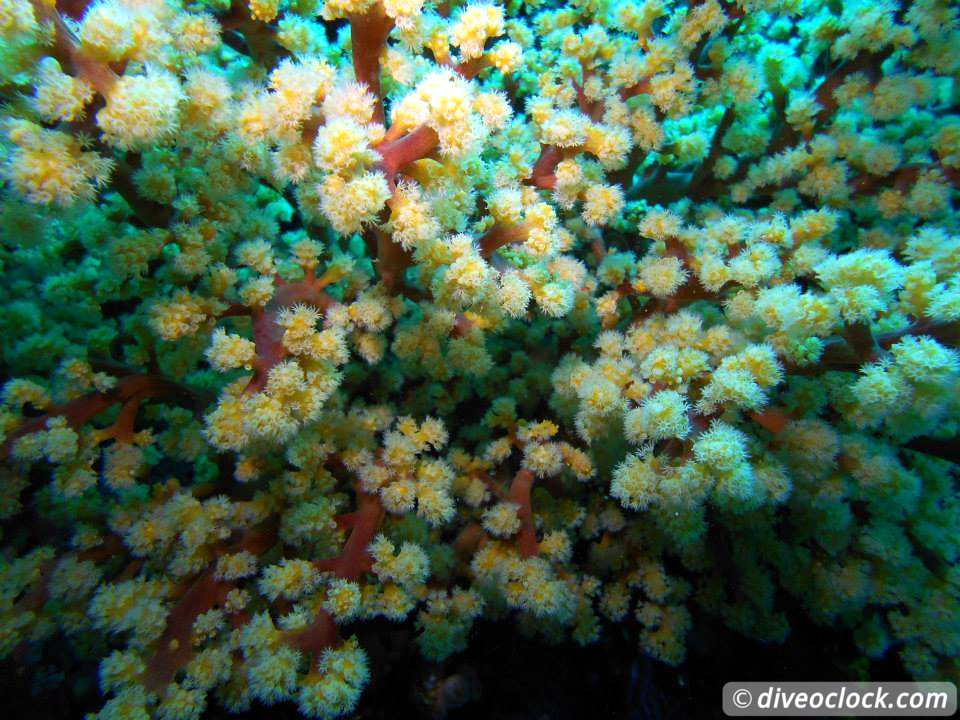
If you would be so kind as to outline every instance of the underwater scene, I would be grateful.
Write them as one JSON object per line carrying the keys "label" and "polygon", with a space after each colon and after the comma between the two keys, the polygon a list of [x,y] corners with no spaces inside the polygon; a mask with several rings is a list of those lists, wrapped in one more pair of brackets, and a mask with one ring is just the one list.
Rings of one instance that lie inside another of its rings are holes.
{"label": "underwater scene", "polygon": [[720,691],[729,681],[960,682],[960,2],[940,0],[0,0],[0,713],[9,719],[210,720],[215,718],[638,719],[724,717]]}

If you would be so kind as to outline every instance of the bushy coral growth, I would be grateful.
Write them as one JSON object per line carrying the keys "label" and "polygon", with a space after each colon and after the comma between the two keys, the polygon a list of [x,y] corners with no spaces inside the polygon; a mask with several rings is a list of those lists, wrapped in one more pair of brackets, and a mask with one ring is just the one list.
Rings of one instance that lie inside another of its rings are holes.
{"label": "bushy coral growth", "polygon": [[955,439],[960,414],[960,221],[955,207],[960,176],[960,12],[950,0],[693,0],[425,3],[414,0],[77,0],[0,0],[2,346],[0,656],[23,658],[57,635],[98,670],[106,704],[95,718],[197,719],[211,702],[237,713],[255,703],[294,702],[305,716],[331,718],[351,712],[375,668],[353,630],[374,617],[415,626],[422,656],[438,662],[465,648],[477,618],[492,617],[550,642],[592,643],[611,625],[634,634],[639,652],[678,665],[699,617],[712,616],[751,638],[782,643],[801,607],[815,623],[847,628],[867,659],[897,653],[907,673],[922,679],[960,676],[960,552]]}

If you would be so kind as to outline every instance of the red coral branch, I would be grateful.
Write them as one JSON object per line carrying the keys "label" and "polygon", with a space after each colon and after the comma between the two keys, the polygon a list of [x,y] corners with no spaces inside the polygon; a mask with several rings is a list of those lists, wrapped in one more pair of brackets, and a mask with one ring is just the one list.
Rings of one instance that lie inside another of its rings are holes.
{"label": "red coral branch", "polygon": [[[635,324],[641,322],[644,317],[657,312],[668,314],[676,312],[684,306],[699,300],[715,299],[719,298],[719,292],[712,292],[703,287],[695,273],[691,271],[683,285],[669,298],[654,298],[637,313]],[[676,238],[666,238],[664,256],[678,258],[686,268],[691,269],[691,259],[688,249]],[[618,289],[622,295],[634,295],[638,292],[631,283],[623,283]]]}
{"label": "red coral branch", "polygon": [[852,75],[859,72],[864,72],[874,82],[879,78],[883,61],[892,54],[893,48],[891,47],[879,52],[861,51],[851,60],[837,67],[826,76],[815,92],[815,99],[821,108],[816,117],[816,127],[820,128],[827,124],[835,115],[838,105],[834,93],[837,88]]}
{"label": "red coral branch", "polygon": [[756,411],[749,414],[754,421],[769,432],[776,435],[782,432],[786,425],[794,419],[787,409],[776,407],[768,407],[761,411]]}
{"label": "red coral branch", "polygon": [[[144,685],[150,691],[159,693],[174,680],[176,675],[193,657],[192,633],[193,625],[198,616],[223,603],[228,593],[236,587],[235,583],[216,579],[212,569],[201,575],[186,588],[177,604],[168,616],[166,628],[159,641],[157,649],[148,662],[144,677]],[[224,553],[233,553],[245,550],[259,556],[276,543],[277,527],[273,523],[253,528],[245,532],[238,542],[222,549]]]}
{"label": "red coral branch", "polygon": [[[573,79],[572,83],[576,92],[576,97],[579,111],[595,122],[598,122],[602,116],[604,107],[602,102],[590,100],[585,94],[583,85]],[[585,71],[584,76],[584,83],[587,79],[588,75]]]}
{"label": "red coral branch", "polygon": [[553,145],[541,145],[540,155],[534,165],[529,179],[525,183],[543,189],[553,189],[556,183],[555,170],[560,161],[567,157],[580,151],[580,148],[562,149]]}
{"label": "red coral branch", "polygon": [[[432,156],[439,145],[439,137],[432,128],[423,125],[400,137],[395,137],[389,132],[376,149],[380,157],[376,167],[387,177],[389,187],[396,197],[397,176],[406,167],[419,160]],[[374,226],[366,234],[369,252],[375,257],[378,276],[390,292],[398,292],[403,289],[404,274],[413,261],[412,253],[393,241],[389,235]],[[381,222],[386,221],[386,210],[384,212]]]}
{"label": "red coral branch", "polygon": [[144,685],[149,691],[160,692],[174,680],[176,673],[188,663],[194,653],[191,639],[192,627],[197,617],[224,602],[227,595],[235,584],[215,579],[213,571],[209,571],[200,576],[187,590],[169,616],[166,629],[160,639],[158,649],[149,661],[144,678]]}
{"label": "red coral branch", "polygon": [[376,99],[374,121],[384,124],[385,120],[380,72],[380,56],[386,45],[387,37],[393,26],[393,20],[387,16],[381,3],[375,3],[371,9],[364,13],[350,16],[351,38],[354,70],[357,81],[365,84]]}
{"label": "red coral branch", "polygon": [[374,226],[369,231],[372,236],[376,254],[375,261],[375,268],[380,280],[390,293],[400,292],[404,286],[404,279],[406,271],[413,263],[413,253],[404,249],[402,245],[393,241],[390,235]]}
{"label": "red coral branch", "polygon": [[787,373],[795,375],[816,375],[833,370],[857,371],[864,363],[876,360],[881,351],[886,350],[906,336],[928,336],[949,347],[960,347],[960,322],[947,322],[941,323],[919,322],[900,330],[874,336],[864,327],[849,328],[843,333],[823,340],[824,349],[817,363],[810,366],[787,366]]}
{"label": "red coral branch", "polygon": [[483,258],[488,259],[500,248],[510,244],[519,244],[525,242],[529,233],[525,224],[509,225],[497,222],[479,241],[479,253]]}
{"label": "red coral branch", "polygon": [[[379,529],[385,514],[377,495],[365,493],[358,485],[355,489],[357,500],[357,511],[337,517],[338,526],[351,532],[342,552],[338,556],[316,562],[316,568],[332,573],[337,577],[354,581],[370,569],[373,563],[367,548]],[[318,657],[322,651],[336,644],[338,637],[337,625],[331,614],[321,609],[311,626],[292,633],[288,638],[288,642],[302,651],[315,653]]]}
{"label": "red coral branch", "polygon": [[316,565],[321,570],[331,572],[338,577],[354,581],[371,568],[372,560],[368,552],[368,546],[378,531],[383,520],[385,513],[377,495],[364,492],[358,485],[355,489],[357,500],[357,511],[338,517],[338,524],[341,528],[348,529],[350,534],[342,552],[336,557],[318,561]]}
{"label": "red coral branch", "polygon": [[650,79],[646,78],[631,86],[620,89],[619,94],[621,99],[625,101],[632,97],[648,93],[650,89]]}
{"label": "red coral branch", "polygon": [[947,346],[955,348],[960,347],[960,321],[935,323],[925,322],[916,323],[901,330],[881,334],[875,338],[876,344],[883,349],[888,349],[893,345],[906,336],[928,336]]}
{"label": "red coral branch", "polygon": [[39,0],[30,0],[39,21],[53,23],[55,30],[53,54],[65,71],[85,80],[99,93],[105,97],[110,93],[118,79],[117,74],[107,64],[90,59],[84,55],[79,40],[63,19],[58,9],[66,8],[69,13],[83,13],[89,3],[85,0],[71,3],[59,3],[52,5]]}
{"label": "red coral branch", "polygon": [[[259,392],[265,387],[270,370],[286,357],[287,352],[282,343],[284,330],[278,323],[278,316],[283,309],[299,304],[309,305],[323,311],[336,302],[324,289],[326,280],[315,278],[312,272],[308,271],[303,280],[291,284],[277,278],[274,296],[266,306],[252,313],[254,343],[256,347],[257,359],[254,368],[255,372],[248,385],[247,392]],[[230,308],[222,317],[239,314],[235,308]]]}
{"label": "red coral branch", "polygon": [[489,60],[485,55],[462,62],[454,68],[456,72],[466,79],[470,80],[475,77],[484,69],[489,66]]}
{"label": "red coral branch", "polygon": [[539,550],[533,518],[531,498],[531,493],[534,480],[534,476],[532,472],[526,469],[521,469],[515,476],[511,484],[509,496],[511,501],[519,506],[517,513],[522,524],[517,539],[517,546],[522,557],[527,558],[535,556]]}
{"label": "red coral branch", "polygon": [[397,139],[388,136],[375,148],[381,158],[377,166],[386,176],[391,187],[395,187],[396,175],[406,166],[418,160],[429,157],[439,145],[439,138],[434,130],[425,124]]}
{"label": "red coral branch", "polygon": [[714,133],[708,155],[693,173],[688,189],[688,194],[695,198],[701,197],[701,187],[705,179],[709,177],[717,161],[722,153],[722,142],[724,137],[734,121],[735,115],[733,107],[729,106],[725,111]]}
{"label": "red coral branch", "polygon": [[475,322],[462,313],[458,313],[455,319],[453,328],[450,334],[452,338],[460,338],[468,336],[477,326]]}
{"label": "red coral branch", "polygon": [[76,430],[96,416],[117,404],[123,405],[120,416],[106,435],[126,442],[130,438],[137,409],[142,400],[151,397],[193,397],[193,393],[186,387],[170,379],[156,375],[130,375],[119,380],[114,388],[108,391],[91,393],[63,404],[55,406],[45,414],[27,421],[12,431],[0,449],[0,460],[6,458],[14,441],[25,435],[44,430],[49,419],[63,416],[69,426]]}
{"label": "red coral branch", "polygon": [[906,165],[885,176],[877,176],[866,173],[851,179],[849,183],[855,196],[859,196],[874,193],[884,188],[889,188],[902,193],[908,193],[916,183],[925,171],[938,171],[946,181],[956,188],[960,189],[960,170],[945,166],[938,162]]}
{"label": "red coral branch", "polygon": [[338,637],[337,625],[332,615],[325,610],[321,610],[312,624],[308,627],[291,634],[287,642],[303,652],[311,652],[318,656],[326,649],[337,643]]}
{"label": "red coral branch", "polygon": [[453,543],[453,546],[458,556],[465,559],[472,557],[478,548],[485,542],[487,535],[482,526],[478,523],[474,522],[463,528],[458,534]]}

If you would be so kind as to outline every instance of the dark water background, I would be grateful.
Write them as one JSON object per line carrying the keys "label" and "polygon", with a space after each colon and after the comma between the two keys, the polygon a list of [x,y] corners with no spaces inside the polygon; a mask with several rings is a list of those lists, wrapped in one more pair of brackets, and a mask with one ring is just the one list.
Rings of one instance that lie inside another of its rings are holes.
{"label": "dark water background", "polygon": [[[806,625],[793,613],[793,630],[784,645],[765,645],[748,640],[707,619],[698,618],[689,637],[687,662],[674,669],[638,654],[634,627],[606,627],[599,642],[584,648],[571,643],[552,645],[519,635],[510,623],[477,622],[468,649],[440,665],[424,662],[415,646],[412,629],[383,621],[361,623],[355,630],[370,657],[372,677],[354,714],[346,717],[375,720],[439,720],[444,716],[440,696],[461,707],[446,709],[447,720],[562,720],[604,718],[628,720],[676,720],[724,717],[720,705],[722,684],[734,680],[828,680],[861,679],[866,671],[875,680],[907,679],[893,651],[884,662],[867,665],[845,631]],[[52,669],[65,660],[53,641],[40,668],[8,662],[0,665],[0,720],[27,718],[38,720],[80,718],[103,705],[95,685],[94,665],[77,661],[66,677]],[[203,717],[207,720],[294,720],[301,717],[292,702],[268,707],[255,705],[248,713],[232,716],[212,701]]]}

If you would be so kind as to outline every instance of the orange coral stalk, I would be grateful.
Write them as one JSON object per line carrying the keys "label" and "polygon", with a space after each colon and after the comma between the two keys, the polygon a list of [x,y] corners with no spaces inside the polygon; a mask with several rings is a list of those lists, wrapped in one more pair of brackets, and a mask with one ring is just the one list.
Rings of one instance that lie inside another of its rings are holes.
{"label": "orange coral stalk", "polygon": [[124,407],[120,416],[107,436],[126,441],[132,433],[133,422],[139,403],[145,398],[193,395],[189,389],[170,379],[156,375],[130,375],[119,380],[114,388],[106,392],[91,393],[53,408],[45,414],[24,423],[14,430],[0,448],[0,459],[6,459],[13,442],[22,436],[45,429],[48,420],[55,417],[64,417],[68,425],[77,429],[114,405],[122,403]]}
{"label": "orange coral stalk", "polygon": [[405,271],[413,264],[412,252],[406,250],[398,243],[394,242],[388,234],[375,227],[370,230],[375,241],[376,253],[376,261],[375,266],[380,280],[390,292],[397,292],[402,289]]}
{"label": "orange coral stalk", "polygon": [[454,68],[456,72],[466,79],[471,79],[475,77],[485,68],[489,65],[489,59],[484,55],[462,62]]}
{"label": "orange coral stalk", "polygon": [[453,546],[459,556],[466,559],[470,558],[482,544],[485,540],[487,536],[482,526],[478,523],[471,523],[461,530],[454,541]]}
{"label": "orange coral stalk", "polygon": [[429,157],[439,145],[439,139],[435,131],[426,125],[422,125],[399,139],[391,139],[383,141],[376,149],[382,158],[378,163],[378,168],[384,172],[391,186],[395,185],[396,174],[406,166],[418,160]]}
{"label": "orange coral stalk", "polygon": [[[209,570],[192,582],[168,617],[166,628],[159,641],[157,650],[148,662],[144,677],[144,687],[153,692],[160,692],[175,679],[176,673],[188,663],[194,654],[191,638],[194,621],[201,614],[224,602],[228,593],[235,587],[235,583],[216,579],[213,570]],[[259,556],[276,542],[277,528],[273,523],[247,530],[237,543],[224,549],[224,553],[245,550]]]}
{"label": "orange coral stalk", "polygon": [[759,425],[774,435],[781,433],[788,423],[793,419],[788,411],[782,408],[771,407],[761,411],[750,412],[750,417]]}
{"label": "orange coral stalk", "polygon": [[454,322],[454,326],[451,332],[451,337],[466,337],[476,327],[476,323],[462,313],[458,313]]}
{"label": "orange coral stalk", "polygon": [[[342,552],[338,556],[316,562],[317,569],[333,573],[340,578],[355,580],[372,567],[372,560],[368,552],[368,546],[378,531],[385,513],[376,495],[364,493],[358,485],[355,489],[357,500],[357,511],[337,517],[338,526],[351,532]],[[337,626],[332,615],[323,609],[309,627],[291,634],[288,640],[292,645],[305,652],[312,652],[318,655],[325,649],[333,646],[338,640]]]}
{"label": "orange coral stalk", "polygon": [[490,258],[496,250],[509,244],[517,244],[525,242],[529,232],[523,223],[516,225],[508,225],[497,223],[479,240],[479,251],[481,256],[486,259]]}
{"label": "orange coral stalk", "polygon": [[355,489],[357,500],[357,510],[337,518],[338,525],[343,529],[349,530],[350,534],[342,552],[336,557],[318,561],[316,565],[321,570],[331,572],[338,577],[354,581],[371,568],[372,560],[367,550],[370,543],[378,531],[384,517],[385,513],[377,495],[364,492],[358,485]]}
{"label": "orange coral stalk", "polygon": [[[603,113],[603,103],[590,100],[586,95],[584,91],[583,85],[574,80],[572,82],[575,89],[578,108],[581,112],[595,122],[599,121]],[[589,75],[584,74],[584,82]]]}
{"label": "orange coral stalk", "polygon": [[188,663],[193,654],[191,639],[192,627],[196,618],[216,605],[223,603],[230,590],[234,587],[233,583],[216,580],[211,570],[202,575],[190,586],[169,616],[166,629],[159,641],[159,648],[149,661],[144,678],[144,684],[151,692],[160,692],[173,680],[177,672]]}
{"label": "orange coral stalk", "polygon": [[552,189],[556,183],[555,170],[560,161],[564,159],[564,151],[556,146],[550,145],[541,145],[541,153],[532,170],[531,176],[526,183],[536,187],[546,189]]}
{"label": "orange coral stalk", "polygon": [[303,652],[311,652],[318,656],[324,650],[336,644],[338,637],[337,627],[332,615],[325,610],[321,610],[313,623],[309,627],[295,632],[289,638],[289,643]]}
{"label": "orange coral stalk", "polygon": [[834,92],[849,76],[859,72],[865,73],[875,81],[881,73],[881,66],[883,62],[892,52],[892,47],[877,53],[863,50],[851,60],[841,65],[826,76],[816,91],[815,100],[821,108],[816,117],[816,124],[818,128],[824,126],[831,118],[835,116],[838,105]]}
{"label": "orange coral stalk", "polygon": [[[54,55],[65,71],[71,72],[76,76],[89,82],[97,92],[106,97],[110,92],[119,78],[108,64],[92,60],[84,55],[79,40],[70,28],[65,23],[60,13],[61,3],[54,5],[48,4],[40,0],[32,0],[34,11],[39,20],[53,23],[55,28]],[[64,6],[71,15],[78,17],[84,13],[89,2],[81,0]]]}
{"label": "orange coral stalk", "polygon": [[650,86],[650,79],[648,78],[626,88],[621,89],[619,92],[621,99],[625,101],[632,97],[649,92]]}
{"label": "orange coral stalk", "polygon": [[[376,149],[380,156],[377,167],[386,177],[391,191],[395,193],[397,176],[404,168],[419,160],[424,159],[433,154],[440,143],[436,131],[425,125],[423,125],[397,139],[390,130]],[[397,292],[402,288],[405,270],[412,264],[412,253],[393,241],[389,235],[374,227],[368,231],[366,238],[370,252],[376,259],[376,269],[380,279],[391,292]],[[386,221],[385,215],[381,220]]]}
{"label": "orange coral stalk", "polygon": [[387,16],[381,4],[377,2],[369,11],[361,15],[350,16],[351,38],[354,70],[357,81],[365,84],[376,99],[374,120],[383,124],[385,119],[383,104],[380,73],[380,56],[386,45],[386,39],[394,24],[392,19]]}
{"label": "orange coral stalk", "polygon": [[519,506],[517,514],[521,522],[521,526],[517,539],[517,546],[522,557],[527,558],[535,556],[538,551],[538,545],[532,513],[531,494],[534,478],[533,472],[522,468],[515,476],[510,487],[510,500]]}
{"label": "orange coral stalk", "polygon": [[[325,310],[336,301],[322,289],[327,284],[323,278],[317,279],[310,272],[302,280],[291,284],[277,278],[275,294],[264,308],[252,312],[254,342],[256,346],[257,358],[254,375],[247,386],[247,392],[258,392],[265,387],[269,371],[286,357],[287,352],[282,343],[283,329],[277,322],[277,317],[283,309],[300,303],[314,306],[318,309]],[[230,308],[223,317],[242,313],[235,308]]]}
{"label": "orange coral stalk", "polygon": [[733,123],[735,116],[733,106],[728,106],[724,112],[712,138],[709,152],[707,156],[694,172],[691,177],[687,192],[693,197],[700,197],[701,189],[704,182],[710,175],[723,150],[721,142]]}

